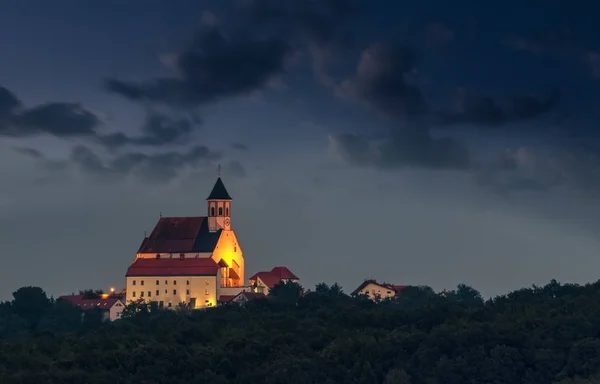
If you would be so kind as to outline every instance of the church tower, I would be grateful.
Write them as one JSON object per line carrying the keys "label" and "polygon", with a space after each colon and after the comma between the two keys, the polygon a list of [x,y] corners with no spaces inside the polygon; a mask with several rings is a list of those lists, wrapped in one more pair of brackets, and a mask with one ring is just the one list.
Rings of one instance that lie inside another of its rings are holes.
{"label": "church tower", "polygon": [[230,230],[231,206],[232,197],[231,198],[222,181],[220,176],[219,176],[210,194],[206,200],[208,208],[208,217],[209,231],[214,232],[221,228],[225,230]]}

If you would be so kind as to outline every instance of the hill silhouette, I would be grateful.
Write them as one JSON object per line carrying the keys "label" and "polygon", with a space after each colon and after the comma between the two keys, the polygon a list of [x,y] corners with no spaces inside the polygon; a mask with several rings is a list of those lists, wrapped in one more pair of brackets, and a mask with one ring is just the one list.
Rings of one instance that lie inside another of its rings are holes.
{"label": "hill silhouette", "polygon": [[78,309],[60,300],[49,299],[40,287],[24,287],[13,293],[14,300],[0,304],[0,383],[225,383],[303,384],[308,383],[460,384],[465,383],[554,383],[559,384],[600,383],[600,282],[581,286],[553,281],[544,286],[522,289],[485,301],[475,289],[462,285],[444,295],[436,294],[430,287],[407,287],[398,298],[374,303],[363,297],[349,298],[338,285],[319,284],[313,292],[302,295],[300,287],[294,284],[278,285],[269,298],[251,301],[245,306],[232,305],[201,311],[192,311],[182,308],[175,311],[160,310],[153,304],[134,303],[127,307],[122,320],[106,324],[91,310],[82,318]]}

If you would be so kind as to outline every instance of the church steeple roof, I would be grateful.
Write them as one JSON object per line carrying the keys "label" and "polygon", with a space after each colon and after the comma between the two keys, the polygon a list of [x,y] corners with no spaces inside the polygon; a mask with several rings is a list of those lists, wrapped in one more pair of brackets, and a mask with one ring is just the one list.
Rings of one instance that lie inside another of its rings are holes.
{"label": "church steeple roof", "polygon": [[232,199],[225,187],[220,177],[219,177],[216,182],[210,194],[206,200],[232,200]]}

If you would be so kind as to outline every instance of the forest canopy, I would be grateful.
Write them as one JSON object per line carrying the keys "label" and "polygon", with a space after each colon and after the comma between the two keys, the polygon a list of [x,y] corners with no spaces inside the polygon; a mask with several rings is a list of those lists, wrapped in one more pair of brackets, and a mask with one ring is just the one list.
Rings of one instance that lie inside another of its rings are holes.
{"label": "forest canopy", "polygon": [[134,303],[127,306],[122,319],[114,322],[103,322],[100,313],[89,311],[82,317],[80,310],[65,301],[50,299],[40,287],[24,287],[14,292],[12,301],[0,303],[0,383],[248,383],[287,384],[324,383],[444,384],[481,383],[554,383],[567,384],[600,382],[600,282],[585,285],[563,284],[553,281],[544,286],[522,289],[485,301],[475,288],[463,285],[442,295],[427,287],[406,287],[398,297],[375,303],[363,297],[350,297],[337,285],[319,284],[308,294],[296,283],[281,284],[265,299],[252,300],[243,306],[232,304],[206,310],[163,310],[152,304]]}

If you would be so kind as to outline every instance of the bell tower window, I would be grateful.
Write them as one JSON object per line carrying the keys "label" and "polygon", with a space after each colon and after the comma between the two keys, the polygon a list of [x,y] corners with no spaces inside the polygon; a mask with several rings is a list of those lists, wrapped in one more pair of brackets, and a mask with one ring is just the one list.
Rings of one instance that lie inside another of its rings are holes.
{"label": "bell tower window", "polygon": [[229,209],[227,206],[225,209],[225,216],[229,216]]}
{"label": "bell tower window", "polygon": [[215,216],[215,210],[214,206],[212,207],[211,208],[211,216]]}
{"label": "bell tower window", "polygon": [[218,212],[219,212],[219,216],[222,216],[223,214],[223,208],[221,207],[219,207]]}

